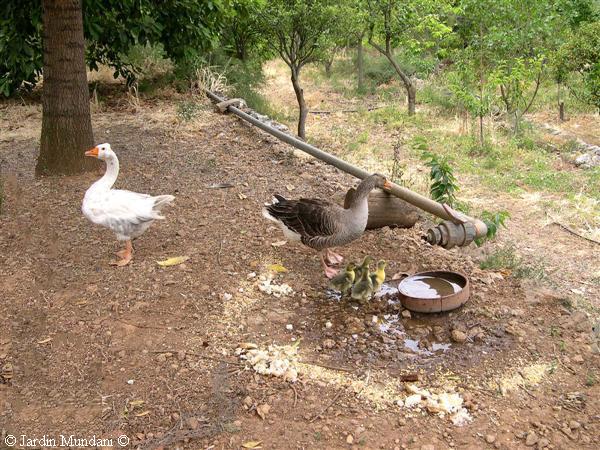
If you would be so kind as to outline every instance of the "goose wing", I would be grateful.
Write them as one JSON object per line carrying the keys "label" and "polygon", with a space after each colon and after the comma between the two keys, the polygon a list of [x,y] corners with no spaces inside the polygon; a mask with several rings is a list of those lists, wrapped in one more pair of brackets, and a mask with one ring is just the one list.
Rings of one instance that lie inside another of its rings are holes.
{"label": "goose wing", "polygon": [[303,242],[308,243],[316,239],[332,236],[339,231],[339,226],[336,219],[341,208],[337,205],[318,199],[314,199],[302,198],[298,200],[287,200],[280,196],[276,195],[277,202],[267,207],[268,213],[277,220],[284,224],[288,228],[301,236]]}
{"label": "goose wing", "polygon": [[100,197],[93,199],[95,200],[87,209],[87,215],[94,222],[104,226],[123,236],[132,236],[138,228],[160,217],[153,209],[155,202],[154,197],[146,194],[141,194],[124,190],[110,190]]}

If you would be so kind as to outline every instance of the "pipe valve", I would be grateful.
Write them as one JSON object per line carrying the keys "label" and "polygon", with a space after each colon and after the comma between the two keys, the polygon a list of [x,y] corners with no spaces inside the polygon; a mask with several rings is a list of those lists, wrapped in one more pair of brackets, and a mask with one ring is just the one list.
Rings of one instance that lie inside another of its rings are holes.
{"label": "pipe valve", "polygon": [[444,221],[438,225],[429,229],[423,239],[432,245],[439,245],[447,249],[450,249],[456,246],[460,246],[461,247],[469,245],[477,236],[477,230],[475,226],[472,222],[455,223],[450,221]]}

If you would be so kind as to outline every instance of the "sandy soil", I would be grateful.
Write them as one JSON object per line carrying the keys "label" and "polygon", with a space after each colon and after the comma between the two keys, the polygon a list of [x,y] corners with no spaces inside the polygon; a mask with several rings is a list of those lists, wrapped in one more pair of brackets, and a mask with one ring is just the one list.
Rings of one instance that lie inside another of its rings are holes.
{"label": "sandy soil", "polygon": [[[563,292],[479,269],[471,250],[446,251],[421,242],[424,220],[411,230],[375,230],[340,251],[349,259],[361,259],[366,253],[390,261],[389,275],[432,268],[449,268],[466,272],[472,283],[472,299],[462,308],[449,314],[404,316],[393,296],[359,306],[330,296],[313,252],[292,245],[272,246],[283,238],[278,230],[261,217],[260,207],[275,191],[286,195],[328,198],[350,187],[355,181],[313,160],[294,156],[286,147],[230,117],[213,113],[208,106],[189,124],[177,121],[175,101],[163,100],[138,104],[135,112],[125,107],[93,114],[96,141],[109,141],[121,159],[122,170],[117,186],[155,194],[172,193],[176,204],[137,242],[133,264],[122,269],[107,265],[118,246],[110,232],[90,225],[79,212],[83,193],[98,174],[36,180],[32,177],[41,120],[40,106],[0,106],[0,158],[5,196],[0,222],[0,432],[4,435],[36,437],[74,434],[79,437],[127,435],[132,448],[216,448],[324,449],[345,448],[386,449],[503,448],[598,448],[600,431],[598,354],[592,353],[591,317],[575,309]],[[240,343],[290,345],[298,342],[298,382],[256,374],[234,354]],[[462,427],[426,408],[401,407],[415,386],[437,393],[459,392],[472,419]],[[288,270],[274,275],[275,284],[287,283],[295,293],[278,298],[260,291],[252,274],[266,274],[272,264],[281,264]],[[566,237],[570,251],[552,246],[563,266],[590,265],[590,248],[576,238]],[[155,261],[183,254],[191,258],[182,265],[161,269]],[[232,188],[211,188],[220,183],[232,183]]]}

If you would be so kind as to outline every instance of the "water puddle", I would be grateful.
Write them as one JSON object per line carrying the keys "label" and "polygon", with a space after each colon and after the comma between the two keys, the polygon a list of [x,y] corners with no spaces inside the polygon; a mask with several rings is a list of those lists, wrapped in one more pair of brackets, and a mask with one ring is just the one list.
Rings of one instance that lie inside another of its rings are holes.
{"label": "water puddle", "polygon": [[[375,328],[381,335],[393,338],[399,347],[403,347],[408,351],[423,357],[433,356],[442,354],[450,350],[452,344],[438,341],[433,332],[433,326],[445,324],[444,320],[438,320],[431,316],[424,320],[417,318],[402,318],[400,312],[401,311],[398,287],[402,280],[393,280],[382,285],[380,289],[373,297],[372,301],[378,301],[383,302],[387,305],[385,314],[373,317]],[[420,277],[414,282],[421,291],[429,290],[433,291],[438,295],[447,291],[451,293],[462,288],[457,284],[443,279],[428,277]],[[339,292],[327,288],[325,294],[328,299],[334,302],[344,302],[350,300],[345,295],[343,299]],[[351,301],[348,306],[356,311],[366,307]]]}

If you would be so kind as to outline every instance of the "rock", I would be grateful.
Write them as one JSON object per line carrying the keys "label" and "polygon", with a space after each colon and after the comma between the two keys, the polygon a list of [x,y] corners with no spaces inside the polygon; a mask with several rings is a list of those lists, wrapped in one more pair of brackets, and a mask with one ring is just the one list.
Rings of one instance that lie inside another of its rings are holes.
{"label": "rock", "polygon": [[243,401],[243,403],[246,409],[248,409],[252,407],[254,403],[252,397],[248,396],[246,396]]}
{"label": "rock", "polygon": [[485,437],[485,441],[489,444],[493,444],[495,442],[496,438],[496,436],[492,434],[487,434]]}
{"label": "rock", "polygon": [[326,349],[331,349],[335,347],[336,343],[333,339],[325,339],[322,344],[322,347]]}
{"label": "rock", "polygon": [[366,329],[364,324],[360,319],[356,318],[349,318],[346,322],[346,329],[347,333],[352,334],[357,334],[362,332]]}
{"label": "rock", "polygon": [[534,431],[530,431],[529,433],[528,431],[525,441],[525,445],[530,447],[535,445],[538,441],[538,437]]}
{"label": "rock", "polygon": [[582,311],[575,311],[569,318],[567,324],[568,327],[578,332],[586,332],[584,331],[591,332],[591,323],[588,318],[586,313]]}
{"label": "rock", "polygon": [[574,356],[572,360],[576,363],[581,364],[584,362],[584,359],[582,355],[580,354],[578,354]]}
{"label": "rock", "polygon": [[263,420],[265,420],[270,411],[270,405],[266,404],[261,404],[256,407],[256,412],[259,417]]}
{"label": "rock", "polygon": [[455,329],[451,331],[451,337],[454,342],[459,343],[464,343],[467,339],[467,334],[459,330]]}
{"label": "rock", "polygon": [[403,318],[410,319],[412,316],[410,311],[406,309],[401,312]]}
{"label": "rock", "polygon": [[348,444],[353,444],[354,440],[353,436],[350,434],[348,434],[346,438],[347,445]]}
{"label": "rock", "polygon": [[191,417],[187,419],[187,423],[188,425],[192,430],[196,430],[198,428],[199,424],[199,422],[197,418],[195,417]]}
{"label": "rock", "polygon": [[574,420],[571,420],[569,423],[569,427],[571,430],[575,430],[580,428],[581,426],[582,425],[578,422]]}
{"label": "rock", "polygon": [[545,438],[541,438],[538,442],[538,449],[543,450],[541,449],[547,448],[550,444],[549,440]]}

